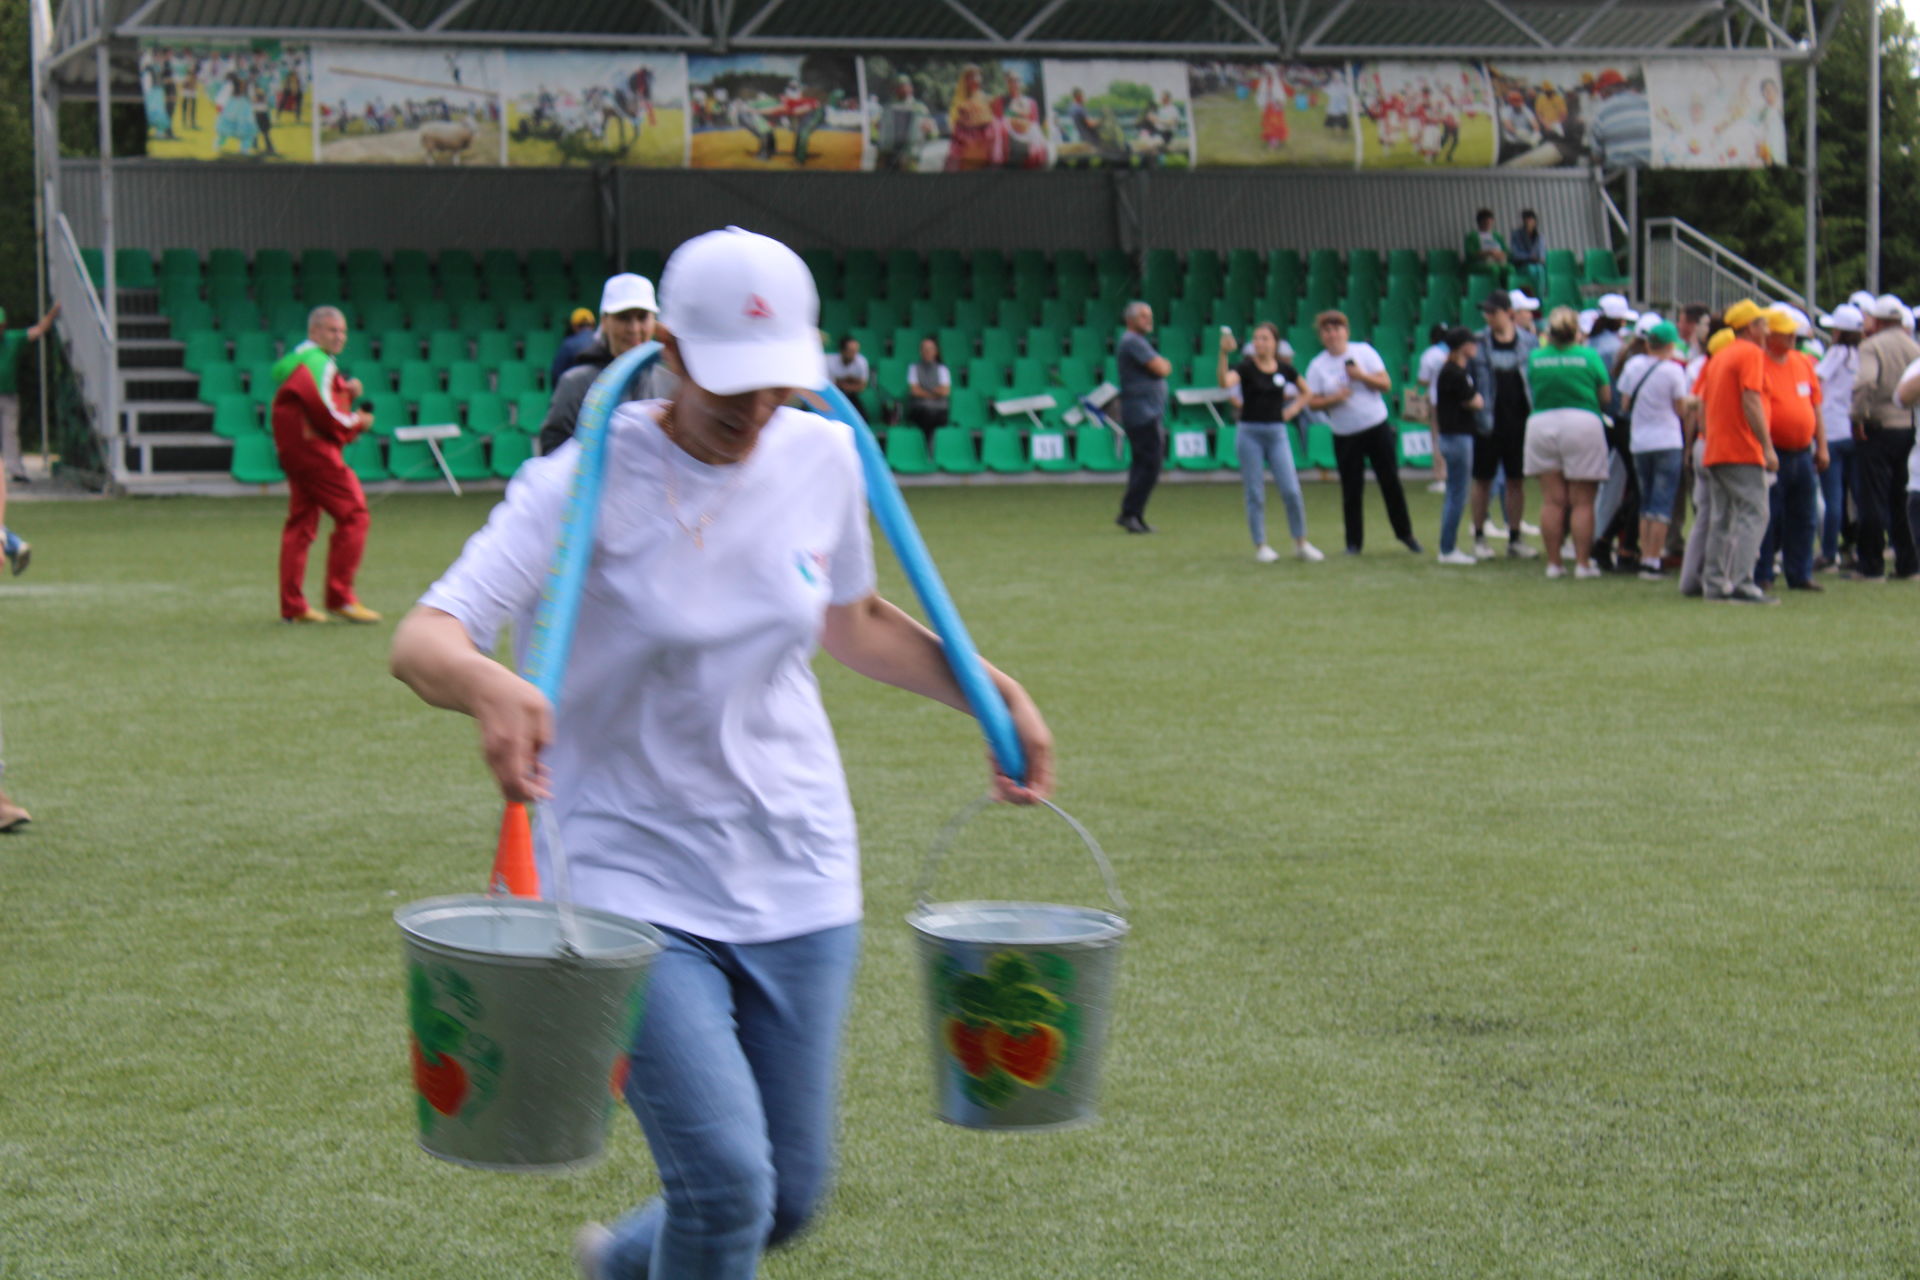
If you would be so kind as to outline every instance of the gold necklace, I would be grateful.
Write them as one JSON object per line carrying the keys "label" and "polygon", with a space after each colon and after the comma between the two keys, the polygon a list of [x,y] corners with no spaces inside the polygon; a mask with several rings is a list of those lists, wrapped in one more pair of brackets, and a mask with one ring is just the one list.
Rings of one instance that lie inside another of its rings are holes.
{"label": "gold necklace", "polygon": [[[737,463],[731,482],[711,506],[697,514],[694,523],[690,524],[683,518],[675,480],[680,466],[676,458],[670,458],[664,475],[664,488],[671,518],[692,540],[697,550],[704,550],[704,531],[710,527],[741,484],[743,477]],[[668,439],[675,454],[686,452],[678,437],[674,420],[675,402],[669,402],[658,418],[659,426]]]}

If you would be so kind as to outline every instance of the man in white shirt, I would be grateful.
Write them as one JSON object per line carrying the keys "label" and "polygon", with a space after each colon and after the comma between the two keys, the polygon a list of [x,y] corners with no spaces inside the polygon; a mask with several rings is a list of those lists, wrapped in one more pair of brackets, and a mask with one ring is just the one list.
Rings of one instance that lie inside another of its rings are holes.
{"label": "man in white shirt", "polygon": [[827,375],[832,384],[851,400],[871,422],[873,415],[862,398],[870,382],[870,362],[861,354],[859,340],[850,334],[841,339],[837,354],[826,359]]}
{"label": "man in white shirt", "polygon": [[1337,310],[1319,314],[1315,323],[1324,349],[1310,364],[1306,374],[1310,408],[1321,413],[1331,427],[1342,491],[1347,553],[1360,555],[1364,539],[1363,499],[1366,467],[1372,466],[1395,536],[1413,554],[1423,554],[1423,548],[1415,538],[1399,476],[1396,444],[1384,397],[1392,384],[1381,356],[1366,342],[1350,342],[1348,318]]}

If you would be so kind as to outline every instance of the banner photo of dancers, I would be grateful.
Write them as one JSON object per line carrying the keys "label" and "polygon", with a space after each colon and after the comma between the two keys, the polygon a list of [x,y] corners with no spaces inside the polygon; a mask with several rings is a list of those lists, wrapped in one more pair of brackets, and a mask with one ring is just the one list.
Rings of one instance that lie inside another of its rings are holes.
{"label": "banner photo of dancers", "polygon": [[746,54],[690,57],[688,66],[691,133],[688,164],[694,169],[859,170],[862,166],[865,136],[859,61],[848,54]]}
{"label": "banner photo of dancers", "polygon": [[1636,59],[1597,64],[1555,62],[1488,63],[1487,72],[1496,107],[1500,166],[1514,168],[1585,167],[1596,164],[1610,168],[1649,166],[1651,145],[1651,117],[1644,70]]}
{"label": "banner photo of dancers", "polygon": [[1772,60],[1719,59],[1703,57],[1680,62],[1648,63],[1646,78],[1652,105],[1651,151],[1654,168],[1754,168],[1787,163],[1787,138],[1779,62]]}
{"label": "banner photo of dancers", "polygon": [[1041,77],[1046,91],[1056,168],[1188,168],[1194,164],[1192,127],[1186,64],[1177,62],[1100,60],[1084,61],[1044,60]]}
{"label": "banner photo of dancers", "polygon": [[175,42],[148,39],[141,44],[138,59],[140,90],[147,126],[147,156],[158,159],[312,162],[314,155],[312,103],[312,64],[308,46],[272,40]]}
{"label": "banner photo of dancers", "polygon": [[1479,63],[1384,61],[1354,63],[1352,72],[1362,167],[1395,169],[1434,168],[1467,169],[1492,167],[1495,161],[1495,128],[1486,78]]}
{"label": "banner photo of dancers", "polygon": [[687,162],[687,63],[682,55],[617,51],[509,50],[506,55],[506,117],[508,162],[514,166],[589,166],[598,164],[680,168]]}
{"label": "banner photo of dancers", "polygon": [[1030,59],[983,59],[909,55],[870,56],[863,60],[868,142],[866,167],[877,171],[930,173],[998,169],[1033,170],[1051,167],[1052,147],[1047,133],[1038,62]]}
{"label": "banner photo of dancers", "polygon": [[1238,167],[1280,165],[1351,168],[1356,160],[1351,85],[1346,65],[1218,62],[1189,63],[1188,78],[1193,110],[1197,160],[1199,165]]}
{"label": "banner photo of dancers", "polygon": [[324,163],[365,163],[495,167],[507,164],[506,137],[502,124],[506,58],[501,50],[461,46],[401,46],[378,44],[315,45],[313,51],[320,130],[319,160]]}

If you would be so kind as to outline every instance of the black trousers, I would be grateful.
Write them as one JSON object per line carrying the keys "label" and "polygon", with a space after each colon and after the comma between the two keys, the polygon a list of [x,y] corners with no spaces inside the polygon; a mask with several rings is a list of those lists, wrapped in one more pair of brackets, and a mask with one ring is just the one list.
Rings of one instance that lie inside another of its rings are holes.
{"label": "black trousers", "polygon": [[1145,424],[1125,426],[1124,430],[1129,442],[1131,455],[1128,479],[1120,512],[1121,518],[1144,519],[1145,509],[1162,470],[1166,447],[1166,436],[1162,420],[1157,418]]}
{"label": "black trousers", "polygon": [[1908,515],[1906,496],[1907,460],[1915,441],[1914,429],[1869,428],[1865,440],[1856,446],[1858,529],[1856,554],[1859,572],[1878,577],[1886,572],[1885,550],[1891,540],[1895,574],[1906,577],[1920,571],[1920,561]]}
{"label": "black trousers", "polygon": [[1335,457],[1342,491],[1343,512],[1347,548],[1358,550],[1364,545],[1363,499],[1366,467],[1372,466],[1394,534],[1403,541],[1411,540],[1414,535],[1398,471],[1395,434],[1390,424],[1385,422],[1359,433],[1333,436]]}
{"label": "black trousers", "polygon": [[905,414],[911,424],[920,428],[925,434],[930,448],[934,431],[949,424],[949,410],[945,402],[908,399]]}

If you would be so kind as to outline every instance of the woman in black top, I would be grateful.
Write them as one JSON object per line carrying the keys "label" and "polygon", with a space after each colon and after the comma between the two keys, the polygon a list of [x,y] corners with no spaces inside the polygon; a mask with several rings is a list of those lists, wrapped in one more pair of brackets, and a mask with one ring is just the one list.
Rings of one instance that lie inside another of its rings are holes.
{"label": "woman in black top", "polygon": [[1477,347],[1474,333],[1463,327],[1450,330],[1445,337],[1450,355],[1435,379],[1436,453],[1446,461],[1445,489],[1439,541],[1439,563],[1453,565],[1472,565],[1478,562],[1474,555],[1457,549],[1456,540],[1459,522],[1466,507],[1478,416],[1484,402],[1466,368]]}
{"label": "woman in black top", "polygon": [[1234,368],[1228,368],[1228,357],[1238,344],[1230,331],[1222,330],[1217,369],[1218,385],[1233,390],[1241,408],[1237,444],[1248,525],[1259,562],[1274,562],[1280,556],[1266,541],[1264,464],[1272,473],[1283,502],[1299,559],[1314,563],[1325,558],[1307,539],[1304,503],[1293,460],[1287,425],[1307,407],[1298,372],[1279,357],[1279,329],[1264,321],[1254,328],[1251,347]]}

